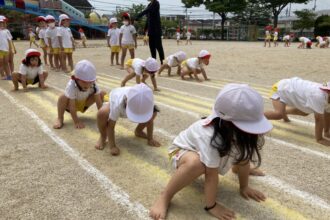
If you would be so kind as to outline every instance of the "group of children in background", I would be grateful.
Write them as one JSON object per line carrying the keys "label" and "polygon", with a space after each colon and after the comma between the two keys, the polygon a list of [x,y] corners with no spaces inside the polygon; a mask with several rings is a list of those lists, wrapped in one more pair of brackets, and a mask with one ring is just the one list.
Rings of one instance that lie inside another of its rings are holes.
{"label": "group of children in background", "polygon": [[[150,216],[154,219],[165,219],[168,207],[174,195],[201,175],[205,174],[205,210],[215,217],[222,219],[235,219],[235,213],[216,201],[217,189],[219,174],[223,175],[233,168],[238,175],[240,186],[240,193],[246,200],[250,198],[258,202],[266,200],[264,193],[249,187],[249,174],[253,174],[250,162],[260,167],[261,159],[260,149],[264,143],[263,136],[273,128],[268,120],[277,120],[282,119],[289,121],[288,114],[305,115],[313,113],[315,117],[315,137],[317,142],[330,147],[330,142],[326,138],[330,138],[330,118],[329,103],[330,83],[321,84],[296,78],[282,80],[273,85],[271,97],[275,111],[264,111],[263,99],[259,93],[245,84],[228,84],[219,93],[215,101],[212,113],[206,118],[199,120],[180,133],[169,148],[169,156],[176,170],[166,187],[150,209]],[[184,80],[186,75],[200,81],[198,74],[202,74],[204,80],[208,80],[204,67],[209,64],[211,54],[206,50],[201,50],[197,57],[187,59],[186,53],[182,51],[177,52],[167,57],[165,63],[161,67],[153,57],[143,60],[135,57],[135,50],[137,46],[136,31],[130,20],[129,14],[125,13],[123,17],[124,24],[119,30],[117,19],[111,18],[107,41],[111,51],[111,66],[116,58],[116,64],[126,68],[128,74],[123,80],[120,87],[112,89],[109,95],[98,87],[96,82],[97,72],[96,67],[89,60],[81,60],[73,67],[72,53],[75,48],[72,34],[69,27],[70,19],[66,14],[59,15],[59,27],[56,27],[54,16],[38,17],[39,28],[38,35],[40,40],[39,44],[44,54],[43,58],[45,64],[49,63],[57,72],[60,68],[67,72],[72,71],[73,75],[67,84],[64,94],[60,95],[57,103],[58,117],[52,128],[61,129],[64,124],[64,115],[66,111],[71,115],[75,128],[80,129],[85,127],[84,123],[79,119],[77,112],[83,113],[95,103],[98,110],[96,118],[100,136],[94,148],[101,150],[108,144],[111,154],[115,156],[120,154],[120,150],[115,141],[115,126],[119,118],[127,118],[137,125],[135,131],[135,136],[147,140],[148,145],[159,148],[160,144],[153,136],[154,122],[159,111],[154,101],[154,96],[150,87],[145,84],[146,79],[150,76],[155,92],[158,88],[155,77],[157,72],[159,76],[167,68],[169,77],[173,68],[177,68],[176,73]],[[10,33],[6,28],[6,18],[0,15],[0,70],[6,79],[11,76],[16,91],[21,83],[25,92],[28,85],[38,83],[41,88],[47,88],[46,81],[48,74],[43,68],[40,57],[41,53],[34,49],[28,49],[18,72],[14,72],[6,63],[9,59],[9,53],[14,51]],[[126,87],[126,83],[135,76],[137,85]],[[131,57],[125,62],[127,49]],[[122,49],[121,61],[119,64],[119,53]],[[318,46],[325,47],[321,39]],[[65,66],[67,60],[70,68]]]}
{"label": "group of children in background", "polygon": [[[184,45],[188,45],[188,44],[192,45],[191,39],[192,33],[191,34],[191,29],[188,29],[186,33],[186,44]],[[178,46],[181,42],[181,37],[180,28],[177,28],[176,33],[176,38],[177,44]]]}

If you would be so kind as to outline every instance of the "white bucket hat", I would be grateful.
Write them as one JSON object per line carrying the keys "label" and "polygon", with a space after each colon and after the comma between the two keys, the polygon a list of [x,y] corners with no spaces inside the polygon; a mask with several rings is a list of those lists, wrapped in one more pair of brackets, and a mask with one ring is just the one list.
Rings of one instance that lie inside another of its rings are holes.
{"label": "white bucket hat", "polygon": [[38,56],[39,56],[40,58],[41,54],[38,50],[34,49],[29,49],[25,51],[25,57]]}
{"label": "white bucket hat", "polygon": [[258,92],[251,88],[246,84],[228,84],[220,91],[216,99],[213,109],[213,114],[208,117],[206,121],[206,124],[210,123],[214,118],[219,117],[224,120],[230,121],[237,127],[243,131],[253,134],[262,134],[266,133],[272,129],[272,124],[268,121],[264,115],[263,100],[261,96]]}
{"label": "white bucket hat", "polygon": [[148,70],[146,71],[154,72],[158,71],[160,67],[160,66],[156,60],[156,59],[149,57],[145,62],[144,67]]}
{"label": "white bucket hat", "polygon": [[55,21],[55,17],[52,16],[52,15],[48,15],[45,17],[46,21],[50,21],[51,20]]}
{"label": "white bucket hat", "polygon": [[95,67],[90,61],[86,60],[81,60],[75,65],[74,74],[75,78],[79,79],[86,82],[94,82],[96,79],[96,69]]}
{"label": "white bucket hat", "polygon": [[117,23],[117,21],[118,23],[117,18],[111,18],[109,22],[110,24]]}
{"label": "white bucket hat", "polygon": [[64,20],[70,20],[70,17],[69,16],[65,14],[61,14],[59,17],[59,22],[60,26],[62,22]]}
{"label": "white bucket hat", "polygon": [[180,52],[177,52],[175,56],[177,57],[179,61],[182,61],[186,59],[187,57],[186,53],[182,51],[178,51]]}
{"label": "white bucket hat", "polygon": [[211,54],[206,50],[201,50],[199,53],[198,57],[201,58],[210,58]]}
{"label": "white bucket hat", "polygon": [[148,122],[151,118],[153,114],[154,104],[154,99],[152,90],[146,85],[144,83],[140,83],[130,88],[128,93],[127,96],[127,103],[126,112],[128,119],[136,123],[144,123]]}
{"label": "white bucket hat", "polygon": [[8,20],[5,16],[1,15],[0,16],[0,22],[7,22]]}

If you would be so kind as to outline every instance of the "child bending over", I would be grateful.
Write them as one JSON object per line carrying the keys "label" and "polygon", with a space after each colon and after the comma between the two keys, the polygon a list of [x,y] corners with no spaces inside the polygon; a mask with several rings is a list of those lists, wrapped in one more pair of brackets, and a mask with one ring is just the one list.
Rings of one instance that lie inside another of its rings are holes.
{"label": "child bending over", "polygon": [[208,65],[209,64],[209,60],[211,56],[211,55],[208,51],[204,50],[201,50],[198,57],[196,58],[191,58],[186,60],[182,62],[181,69],[181,77],[184,81],[185,80],[184,76],[189,75],[191,79],[193,74],[194,76],[194,77],[198,82],[202,82],[201,81],[198,77],[198,74],[202,74],[205,80],[208,80],[206,73],[204,69],[204,65]]}
{"label": "child bending over", "polygon": [[159,77],[160,76],[162,71],[165,69],[169,70],[168,71],[168,76],[172,75],[171,74],[171,71],[172,67],[177,67],[177,74],[180,75],[181,71],[181,64],[186,58],[187,57],[185,52],[181,51],[178,52],[171,55],[166,58],[167,61],[161,67],[158,72]]}

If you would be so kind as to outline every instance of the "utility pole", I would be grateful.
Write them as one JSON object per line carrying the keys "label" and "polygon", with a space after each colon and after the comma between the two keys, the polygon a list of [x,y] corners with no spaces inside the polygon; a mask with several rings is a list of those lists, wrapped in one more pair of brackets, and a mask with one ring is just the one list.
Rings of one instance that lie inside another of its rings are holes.
{"label": "utility pole", "polygon": [[215,12],[213,12],[213,31],[215,28]]}
{"label": "utility pole", "polygon": [[186,14],[186,29],[188,29],[188,24],[189,26],[188,21],[188,15],[187,6],[185,10]]}
{"label": "utility pole", "polygon": [[316,11],[316,6],[317,0],[315,0],[314,3],[314,5],[313,10]]}

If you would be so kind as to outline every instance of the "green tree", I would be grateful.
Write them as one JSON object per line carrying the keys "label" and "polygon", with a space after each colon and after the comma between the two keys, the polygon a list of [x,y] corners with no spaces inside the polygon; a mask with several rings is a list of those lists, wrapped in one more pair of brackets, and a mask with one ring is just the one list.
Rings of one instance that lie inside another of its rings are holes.
{"label": "green tree", "polygon": [[178,28],[178,20],[172,21],[174,20],[166,20],[166,19],[162,17],[161,20],[162,27],[163,31],[163,35],[167,37],[171,37],[176,31],[177,26]]}
{"label": "green tree", "polygon": [[294,12],[295,14],[298,18],[298,20],[293,23],[293,29],[298,30],[300,30],[301,35],[304,29],[308,29],[314,27],[315,23],[315,19],[316,15],[312,10],[305,9],[303,10]]}
{"label": "green tree", "polygon": [[248,0],[247,3],[246,7],[244,10],[234,13],[233,21],[245,22],[247,24],[251,24],[255,25],[264,26],[270,23],[271,14],[272,14],[271,10],[268,8],[264,7],[263,3],[262,5],[262,0]]}
{"label": "green tree", "polygon": [[182,3],[188,8],[195,7],[193,6],[197,7],[203,4],[209,11],[216,13],[221,17],[221,39],[224,40],[224,33],[225,35],[224,26],[226,19],[227,21],[228,15],[229,13],[233,13],[241,11],[245,9],[246,5],[246,0],[182,0]]}
{"label": "green tree", "polygon": [[273,16],[273,23],[274,27],[277,27],[278,23],[278,18],[283,9],[287,6],[292,3],[302,4],[303,3],[307,3],[311,0],[262,0],[261,3],[267,8],[271,9]]}
{"label": "green tree", "polygon": [[330,36],[330,16],[326,15],[321,15],[323,16],[320,16],[316,19],[315,24],[314,35],[317,36]]}

